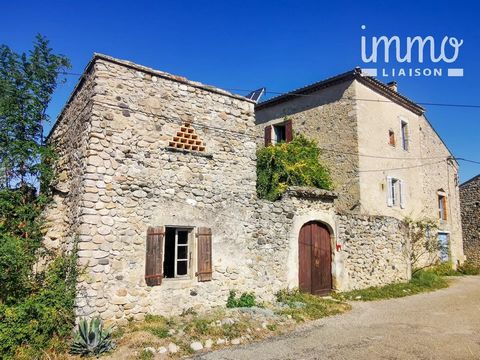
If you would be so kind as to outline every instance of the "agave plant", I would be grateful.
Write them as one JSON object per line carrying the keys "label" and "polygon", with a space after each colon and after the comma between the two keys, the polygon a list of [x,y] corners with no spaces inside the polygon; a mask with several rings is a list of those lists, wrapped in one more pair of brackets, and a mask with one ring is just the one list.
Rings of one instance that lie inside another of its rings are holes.
{"label": "agave plant", "polygon": [[100,319],[98,318],[92,318],[89,323],[87,319],[81,319],[78,326],[78,329],[75,334],[73,342],[71,346],[70,352],[75,355],[88,356],[93,355],[98,356],[113,349],[115,345],[111,338],[112,329],[110,327],[104,328]]}

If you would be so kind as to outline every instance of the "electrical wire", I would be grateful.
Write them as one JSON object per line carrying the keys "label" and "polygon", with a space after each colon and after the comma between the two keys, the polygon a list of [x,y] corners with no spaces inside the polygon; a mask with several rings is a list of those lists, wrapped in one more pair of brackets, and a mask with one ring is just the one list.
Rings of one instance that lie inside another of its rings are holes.
{"label": "electrical wire", "polygon": [[[434,102],[415,102],[415,104],[426,106],[456,107],[463,108],[480,108],[480,105],[474,104],[461,104]],[[279,96],[283,95],[287,95],[295,97],[313,97],[324,96],[321,94],[301,94],[294,91],[288,92],[282,91],[278,91],[266,90],[265,93]],[[393,103],[393,100],[384,99],[386,100],[376,99],[357,98],[351,97],[345,97],[344,100],[361,101],[373,102],[382,103]],[[233,88],[219,88],[220,90],[235,91],[249,93],[256,90],[249,89]],[[66,72],[60,72],[59,74],[65,75],[78,76],[82,76],[85,74]],[[130,80],[132,79],[120,78],[115,79],[124,80]],[[267,101],[271,99],[267,99]]]}
{"label": "electrical wire", "polygon": [[[372,155],[368,155],[351,152],[344,152],[336,150],[323,148],[319,147],[320,151],[334,152],[347,155],[360,156],[364,156],[372,158],[395,160],[426,160],[441,159],[440,161],[395,168],[361,170],[360,172],[378,172],[385,171],[400,170],[433,165],[441,163],[450,159],[459,160],[466,160],[463,158],[457,158],[450,156],[427,157],[419,158],[405,158],[389,157]],[[128,110],[135,113],[136,112],[170,121],[182,125],[185,123],[182,119],[162,116],[150,113],[137,109],[136,110],[124,108],[114,104],[96,99],[94,102],[103,105],[123,110]],[[199,124],[194,126],[206,129],[210,129],[216,131],[233,133],[235,134],[244,136],[252,140],[260,139],[263,140],[263,137],[259,136],[251,136],[247,134],[233,130],[217,127]]]}
{"label": "electrical wire", "polygon": [[[379,169],[363,170],[359,172],[383,171],[407,169],[423,166],[428,166],[440,163],[449,159],[452,159],[458,161],[464,161],[477,164],[480,164],[480,161],[477,161],[453,156],[421,157],[392,157],[358,153],[356,152],[349,152],[319,147],[321,151],[337,153],[347,155],[371,158],[379,159],[398,160],[425,160],[442,159],[441,161],[427,164],[413,165],[413,166],[388,169]],[[137,109],[125,108],[121,107],[116,104],[106,102],[98,100],[93,101],[108,106],[131,111],[142,113],[148,116],[154,116],[166,120],[173,120],[181,126],[185,121],[179,118],[175,119],[170,117],[161,116]],[[238,131],[207,125],[197,124],[194,126],[216,131],[227,132],[237,134],[248,138],[252,140],[263,140],[263,137],[259,136],[254,136]],[[62,74],[84,76],[84,74],[70,73],[62,72]],[[386,101],[390,102],[392,101],[388,100]],[[311,95],[305,94],[309,96]]]}

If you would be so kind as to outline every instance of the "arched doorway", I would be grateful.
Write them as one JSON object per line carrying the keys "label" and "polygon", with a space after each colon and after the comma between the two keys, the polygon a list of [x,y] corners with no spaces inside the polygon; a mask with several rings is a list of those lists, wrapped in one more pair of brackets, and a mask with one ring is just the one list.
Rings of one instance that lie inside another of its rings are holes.
{"label": "arched doorway", "polygon": [[330,233],[327,227],[320,222],[311,221],[303,225],[300,231],[298,240],[299,250],[299,291],[308,292],[315,295],[326,295],[331,291],[332,287],[331,260],[331,240]]}

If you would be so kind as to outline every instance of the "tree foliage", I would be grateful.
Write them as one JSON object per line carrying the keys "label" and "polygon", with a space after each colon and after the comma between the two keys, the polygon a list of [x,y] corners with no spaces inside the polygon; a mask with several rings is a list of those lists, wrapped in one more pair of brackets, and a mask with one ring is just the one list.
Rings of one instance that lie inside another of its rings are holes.
{"label": "tree foliage", "polygon": [[47,39],[37,34],[33,48],[29,53],[17,54],[5,45],[0,45],[0,168],[2,172],[2,187],[10,188],[35,183],[39,177],[49,175],[49,167],[41,160],[52,155],[51,150],[42,143],[44,123],[50,121],[46,111],[52,95],[57,86],[59,74],[70,66],[69,60],[61,55],[54,54],[48,44]]}
{"label": "tree foliage", "polygon": [[42,271],[34,271],[34,265],[49,253],[42,247],[42,225],[41,214],[50,197],[48,186],[53,176],[52,164],[55,159],[53,150],[43,143],[43,127],[49,120],[46,109],[59,82],[59,74],[69,66],[68,58],[54,54],[45,37],[37,36],[32,49],[28,54],[18,54],[5,45],[0,45],[0,352],[4,358],[16,357],[20,348],[30,348],[36,351],[47,346],[53,337],[66,335],[74,324],[73,305],[75,296],[76,264],[75,254],[48,257],[49,265]]}
{"label": "tree foliage", "polygon": [[263,148],[257,151],[257,193],[260,198],[264,198],[272,201],[276,200],[284,193],[288,186],[309,186],[327,190],[331,190],[333,186],[329,171],[320,161],[320,151],[314,141],[308,139],[301,135],[296,135],[293,141]]}

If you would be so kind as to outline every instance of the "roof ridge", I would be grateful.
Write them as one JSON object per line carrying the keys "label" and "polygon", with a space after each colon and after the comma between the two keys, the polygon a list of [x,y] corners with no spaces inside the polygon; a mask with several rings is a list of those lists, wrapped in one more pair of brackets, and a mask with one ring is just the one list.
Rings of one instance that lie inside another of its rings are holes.
{"label": "roof ridge", "polygon": [[460,183],[460,187],[464,186],[474,181],[478,178],[480,178],[480,174],[477,175],[473,177],[468,180],[467,180],[461,184]]}
{"label": "roof ridge", "polygon": [[351,79],[356,79],[366,86],[368,86],[377,90],[383,95],[389,98],[419,115],[425,112],[425,109],[405,96],[395,91],[379,80],[373,77],[364,75],[360,67],[355,67],[354,69],[325,79],[290,91],[284,94],[281,94],[270,99],[264,101],[256,105],[256,109],[260,109],[268,106],[282,102],[301,94],[305,94],[317,91],[329,86],[333,85],[338,82],[342,82]]}

